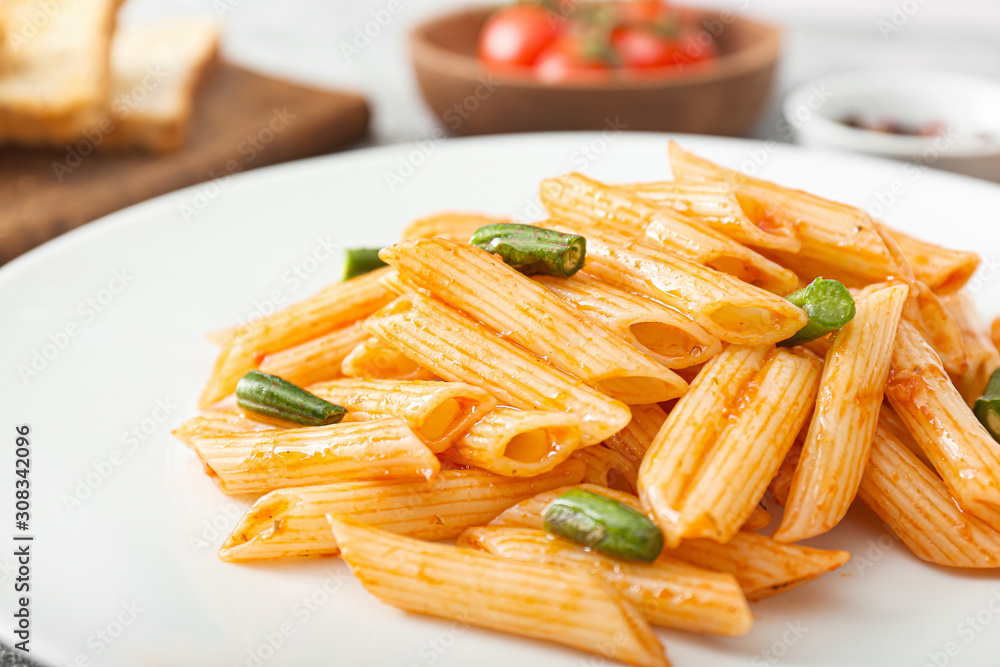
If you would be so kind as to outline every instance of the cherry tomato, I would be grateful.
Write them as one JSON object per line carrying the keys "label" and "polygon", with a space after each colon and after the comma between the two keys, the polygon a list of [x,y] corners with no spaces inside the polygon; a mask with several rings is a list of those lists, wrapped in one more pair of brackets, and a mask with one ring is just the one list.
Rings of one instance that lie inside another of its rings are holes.
{"label": "cherry tomato", "polygon": [[496,69],[533,67],[540,80],[551,82],[606,77],[612,67],[635,71],[680,69],[718,57],[717,43],[702,24],[703,14],[695,9],[673,7],[665,0],[626,0],[611,2],[583,1],[578,11],[564,16],[540,3],[520,2],[496,11],[486,23],[481,33],[478,47],[479,57],[486,64]]}
{"label": "cherry tomato", "polygon": [[661,0],[626,0],[619,3],[618,7],[621,23],[643,23],[654,24],[666,20],[671,14],[671,9],[668,3]]}
{"label": "cherry tomato", "polygon": [[559,35],[558,19],[539,5],[520,3],[499,10],[487,21],[480,35],[478,52],[480,59],[489,64],[497,66],[530,66],[534,64],[540,53],[554,41]]}
{"label": "cherry tomato", "polygon": [[639,27],[622,27],[614,30],[611,39],[612,46],[618,55],[622,66],[629,69],[636,69],[666,66],[677,63],[677,58],[682,56],[678,51],[676,40],[670,40],[656,34],[650,29]]}
{"label": "cherry tomato", "polygon": [[565,37],[558,40],[545,49],[538,58],[535,65],[536,76],[541,80],[550,83],[601,78],[607,75],[609,68],[608,63],[598,58],[587,55],[580,40],[569,37]]}
{"label": "cherry tomato", "polygon": [[680,67],[697,63],[715,57],[715,43],[707,35],[693,34],[683,35],[678,38],[665,37],[648,28],[638,27],[621,27],[613,32],[611,42],[622,64],[627,69],[641,69],[665,67]]}

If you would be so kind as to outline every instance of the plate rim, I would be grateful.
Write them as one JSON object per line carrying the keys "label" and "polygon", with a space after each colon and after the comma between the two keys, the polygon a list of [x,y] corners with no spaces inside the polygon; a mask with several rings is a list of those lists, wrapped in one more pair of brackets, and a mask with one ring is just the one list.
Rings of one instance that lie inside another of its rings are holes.
{"label": "plate rim", "polygon": [[[113,232],[119,228],[139,224],[146,215],[163,209],[213,180],[208,180],[154,197],[103,216],[51,239],[22,254],[0,267],[0,291],[12,275],[27,269],[72,246]],[[399,143],[355,148],[344,151],[264,166],[229,176],[241,188],[258,182],[267,183],[292,175],[296,171],[354,159],[375,159],[382,154],[396,154],[419,148],[427,139]],[[773,146],[799,154],[828,154],[842,160],[899,166],[910,162],[880,156],[866,155],[832,148],[807,146],[768,139],[662,132],[626,131],[622,135],[635,139],[656,139],[664,143],[672,139],[682,142],[687,139],[717,143],[764,147]],[[454,150],[451,146],[465,147],[498,143],[578,137],[601,137],[602,131],[564,131],[558,132],[516,133],[467,137],[446,137],[439,146],[446,151]],[[924,167],[935,176],[1000,192],[1000,184],[931,167]]]}

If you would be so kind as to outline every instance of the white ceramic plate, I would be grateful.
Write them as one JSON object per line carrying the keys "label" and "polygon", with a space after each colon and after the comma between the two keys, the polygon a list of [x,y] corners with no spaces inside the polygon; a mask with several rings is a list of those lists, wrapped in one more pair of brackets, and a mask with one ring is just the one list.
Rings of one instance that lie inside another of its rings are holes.
{"label": "white ceramic plate", "polygon": [[[54,664],[145,666],[478,665],[600,665],[603,660],[563,648],[398,612],[365,593],[338,559],[236,566],[220,562],[213,552],[244,506],[224,497],[201,471],[194,455],[170,437],[170,430],[189,415],[216,353],[203,334],[304,296],[339,275],[340,257],[328,246],[390,243],[403,225],[418,216],[448,208],[537,217],[534,196],[539,178],[574,169],[608,180],[654,179],[667,176],[666,135],[565,134],[502,137],[376,149],[260,170],[222,183],[181,191],[119,213],[48,244],[0,270],[0,394],[2,470],[0,543],[0,637],[11,642],[14,605],[14,425],[28,422],[32,430],[32,656]],[[1000,652],[1000,577],[949,571],[919,563],[863,508],[855,508],[846,523],[812,544],[849,549],[856,557],[840,571],[792,592],[754,605],[756,625],[746,638],[723,639],[662,632],[670,656],[679,667],[707,665],[994,665]],[[874,209],[890,222],[929,239],[981,251],[988,262],[971,284],[988,314],[1000,311],[997,282],[1000,236],[994,225],[1000,206],[1000,187],[951,175],[907,169],[901,164],[743,141],[680,136],[683,145],[708,157],[795,186]],[[23,374],[34,360],[38,375]]]}

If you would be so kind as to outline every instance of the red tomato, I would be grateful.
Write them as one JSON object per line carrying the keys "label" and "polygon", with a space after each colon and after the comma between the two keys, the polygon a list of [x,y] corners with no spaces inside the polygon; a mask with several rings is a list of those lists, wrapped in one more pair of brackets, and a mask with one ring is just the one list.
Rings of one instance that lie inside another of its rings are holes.
{"label": "red tomato", "polygon": [[622,65],[627,69],[641,69],[673,66],[678,67],[694,64],[714,57],[715,51],[714,42],[706,36],[691,34],[674,39],[662,36],[647,28],[637,27],[623,27],[615,30],[612,35],[612,45],[618,55]]}
{"label": "red tomato", "polygon": [[624,23],[659,23],[668,17],[671,13],[671,9],[668,3],[661,0],[626,0],[618,4],[620,20]]}
{"label": "red tomato", "polygon": [[624,27],[615,29],[612,35],[611,42],[612,46],[618,55],[622,66],[629,69],[634,69],[665,66],[675,64],[680,56],[677,49],[676,40],[669,40],[648,29],[639,27]]}
{"label": "red tomato", "polygon": [[523,3],[510,6],[497,11],[486,23],[480,35],[478,49],[480,59],[491,65],[502,65],[532,66],[541,52],[555,40],[559,33],[558,20],[539,5]]}
{"label": "red tomato", "polygon": [[607,75],[609,68],[608,63],[598,58],[590,57],[585,54],[580,41],[572,38],[562,38],[552,44],[541,53],[536,62],[535,69],[537,77],[544,82],[552,83],[586,79],[601,78]]}

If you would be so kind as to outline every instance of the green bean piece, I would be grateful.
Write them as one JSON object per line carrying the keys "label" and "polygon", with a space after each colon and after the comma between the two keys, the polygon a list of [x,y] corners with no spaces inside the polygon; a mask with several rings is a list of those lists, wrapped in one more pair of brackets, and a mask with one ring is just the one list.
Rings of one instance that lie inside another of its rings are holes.
{"label": "green bean piece", "polygon": [[562,233],[524,224],[500,223],[479,227],[470,239],[470,243],[492,254],[498,254],[506,264],[526,275],[546,275],[567,279],[583,267],[586,257],[586,239],[582,236]]}
{"label": "green bean piece", "polygon": [[982,396],[975,401],[973,411],[980,422],[995,440],[1000,441],[1000,367],[991,374]]}
{"label": "green bean piece", "polygon": [[619,501],[583,489],[571,489],[550,503],[544,513],[544,528],[546,532],[569,540],[610,556],[622,559],[646,562],[653,562],[663,549],[663,536],[660,528],[645,516]]}
{"label": "green bean piece", "polygon": [[808,323],[793,336],[777,345],[789,347],[800,345],[822,337],[848,324],[854,317],[856,308],[854,300],[848,289],[840,281],[817,278],[805,287],[787,296],[788,300],[805,311],[809,318]]}
{"label": "green bean piece", "polygon": [[355,248],[346,250],[346,256],[343,280],[345,281],[355,277],[372,271],[388,265],[378,257],[381,248]]}
{"label": "green bean piece", "polygon": [[236,392],[237,404],[244,411],[278,421],[301,426],[318,426],[339,423],[347,413],[346,409],[322,399],[279,377],[254,370],[244,375],[237,384]]}

